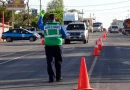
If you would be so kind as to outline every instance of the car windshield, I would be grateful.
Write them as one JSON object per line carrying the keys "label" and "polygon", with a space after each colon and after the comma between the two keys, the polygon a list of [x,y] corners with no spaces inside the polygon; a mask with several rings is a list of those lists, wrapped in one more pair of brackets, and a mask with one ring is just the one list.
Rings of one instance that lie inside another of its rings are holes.
{"label": "car windshield", "polygon": [[118,26],[112,26],[112,28],[118,28]]}
{"label": "car windshield", "polygon": [[92,26],[97,27],[101,26],[99,25],[101,24],[95,24]]}
{"label": "car windshield", "polygon": [[71,24],[67,26],[67,30],[85,30],[85,28],[84,24]]}

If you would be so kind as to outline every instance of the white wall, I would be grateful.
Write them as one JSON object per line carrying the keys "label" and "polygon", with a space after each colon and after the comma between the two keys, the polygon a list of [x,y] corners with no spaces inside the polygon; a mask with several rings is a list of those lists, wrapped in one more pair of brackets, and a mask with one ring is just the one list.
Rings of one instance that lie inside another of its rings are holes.
{"label": "white wall", "polygon": [[[9,30],[9,26],[8,25],[4,25],[4,32],[8,31]],[[2,24],[0,22],[0,37],[1,39],[2,31]]]}

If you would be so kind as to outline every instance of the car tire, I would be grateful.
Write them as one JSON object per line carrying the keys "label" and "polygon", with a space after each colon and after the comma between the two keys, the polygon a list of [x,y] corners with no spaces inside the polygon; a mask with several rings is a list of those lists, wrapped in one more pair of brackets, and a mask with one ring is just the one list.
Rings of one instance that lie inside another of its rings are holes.
{"label": "car tire", "polygon": [[65,44],[70,44],[70,40],[65,39]]}
{"label": "car tire", "polygon": [[85,44],[88,43],[88,40],[83,40],[84,45]]}
{"label": "car tire", "polygon": [[36,41],[36,38],[34,37],[30,37],[29,40],[31,42]]}
{"label": "car tire", "polygon": [[13,41],[11,37],[7,37],[6,40],[8,42],[12,42]]}

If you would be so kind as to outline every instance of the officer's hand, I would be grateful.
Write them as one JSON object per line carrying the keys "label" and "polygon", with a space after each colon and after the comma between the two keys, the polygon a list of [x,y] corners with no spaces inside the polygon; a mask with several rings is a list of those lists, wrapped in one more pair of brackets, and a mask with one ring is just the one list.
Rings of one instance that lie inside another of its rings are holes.
{"label": "officer's hand", "polygon": [[40,13],[40,16],[44,17],[45,13],[45,11],[43,9]]}

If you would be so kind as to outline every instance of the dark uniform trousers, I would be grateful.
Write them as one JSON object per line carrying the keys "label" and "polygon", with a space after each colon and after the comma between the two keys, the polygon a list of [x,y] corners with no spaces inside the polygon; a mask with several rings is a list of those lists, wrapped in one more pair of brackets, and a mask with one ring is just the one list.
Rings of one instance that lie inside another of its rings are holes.
{"label": "dark uniform trousers", "polygon": [[[55,75],[57,80],[61,78],[61,71],[62,57],[62,46],[45,46],[45,49],[47,61],[47,69],[49,77],[50,80],[54,80],[54,76],[55,78]],[[53,68],[53,64],[55,64],[56,73],[54,73]],[[53,61],[54,58],[54,63]]]}

